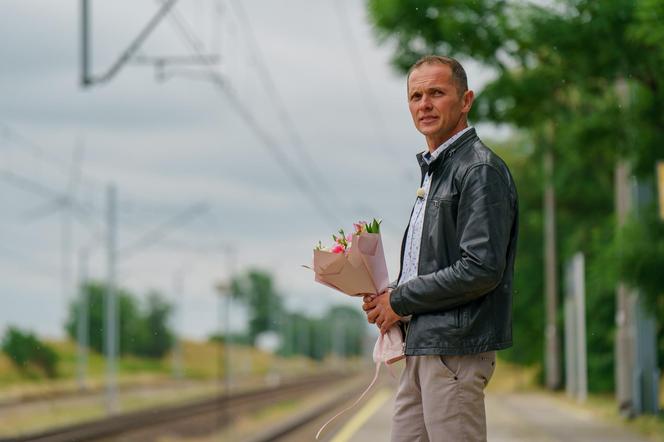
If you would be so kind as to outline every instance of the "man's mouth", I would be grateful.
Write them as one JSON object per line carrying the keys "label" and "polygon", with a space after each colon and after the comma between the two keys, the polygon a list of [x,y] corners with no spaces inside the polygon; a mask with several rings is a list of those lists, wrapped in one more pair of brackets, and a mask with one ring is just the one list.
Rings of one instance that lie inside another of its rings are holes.
{"label": "man's mouth", "polygon": [[428,123],[433,122],[437,120],[437,117],[433,116],[425,116],[420,118],[420,122],[424,123]]}

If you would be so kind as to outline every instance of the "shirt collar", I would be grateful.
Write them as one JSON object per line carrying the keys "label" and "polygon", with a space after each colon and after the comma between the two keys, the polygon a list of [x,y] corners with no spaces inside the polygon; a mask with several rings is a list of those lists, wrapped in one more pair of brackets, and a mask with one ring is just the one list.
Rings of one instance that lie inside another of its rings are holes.
{"label": "shirt collar", "polygon": [[471,129],[472,129],[472,126],[468,126],[455,134],[438,147],[433,153],[427,151],[422,155],[422,159],[428,164],[432,162],[447,148],[465,133]]}

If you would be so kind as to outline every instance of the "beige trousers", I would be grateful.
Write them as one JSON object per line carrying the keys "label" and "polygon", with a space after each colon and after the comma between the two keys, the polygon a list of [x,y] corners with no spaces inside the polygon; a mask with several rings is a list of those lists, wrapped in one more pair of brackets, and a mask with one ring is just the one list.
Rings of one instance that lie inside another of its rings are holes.
{"label": "beige trousers", "polygon": [[391,438],[391,442],[486,442],[486,419],[484,401],[484,390],[495,370],[496,351],[472,355],[452,356],[408,356],[400,380],[395,402]]}

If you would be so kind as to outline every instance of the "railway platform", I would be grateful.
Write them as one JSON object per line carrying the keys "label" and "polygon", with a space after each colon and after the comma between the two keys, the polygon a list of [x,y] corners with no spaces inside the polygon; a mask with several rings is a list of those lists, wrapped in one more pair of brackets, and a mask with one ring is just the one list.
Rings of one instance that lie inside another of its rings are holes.
{"label": "railway platform", "polygon": [[[646,442],[650,440],[629,431],[619,424],[605,420],[582,407],[574,404],[561,397],[541,392],[513,393],[496,393],[488,392],[486,398],[488,437],[488,442]],[[389,436],[394,393],[394,388],[381,387],[375,394],[360,406],[353,416],[342,425],[328,441],[332,442],[375,442],[390,441]]]}

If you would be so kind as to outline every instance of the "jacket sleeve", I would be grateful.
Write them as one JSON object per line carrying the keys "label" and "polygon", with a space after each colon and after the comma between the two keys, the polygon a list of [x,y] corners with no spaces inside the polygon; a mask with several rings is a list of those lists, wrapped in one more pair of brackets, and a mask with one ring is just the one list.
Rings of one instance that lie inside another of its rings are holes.
{"label": "jacket sleeve", "polygon": [[467,172],[462,182],[458,206],[457,225],[457,234],[459,238],[460,259],[449,266],[428,274],[419,276],[395,288],[391,293],[390,302],[394,311],[401,316],[444,310],[465,304],[493,290],[501,282],[506,263],[507,253],[514,214],[513,199],[508,182],[493,165],[482,163],[472,167]]}

